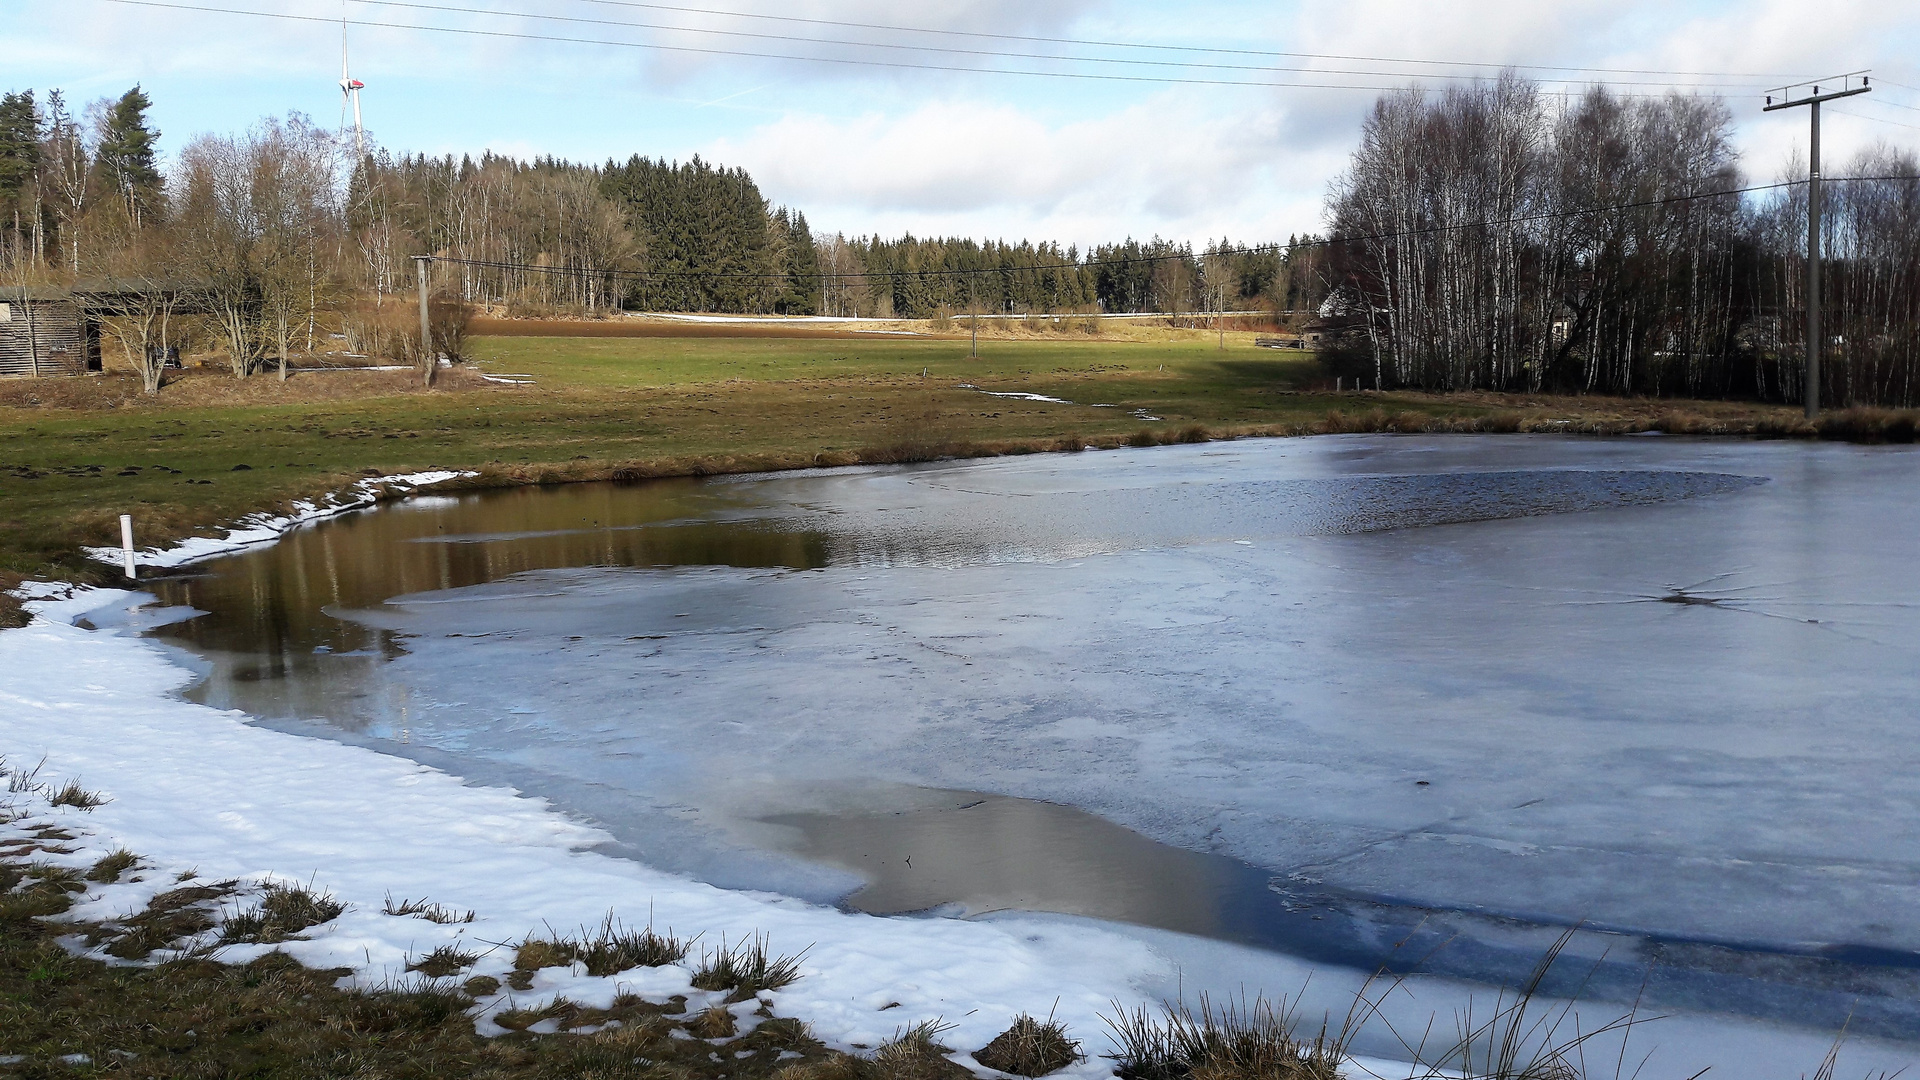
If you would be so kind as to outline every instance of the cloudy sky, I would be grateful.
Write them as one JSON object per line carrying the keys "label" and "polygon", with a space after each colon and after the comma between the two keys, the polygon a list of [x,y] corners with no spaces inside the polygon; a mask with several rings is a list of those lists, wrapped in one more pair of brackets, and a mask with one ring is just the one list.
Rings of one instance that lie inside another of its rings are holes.
{"label": "cloudy sky", "polygon": [[108,0],[0,0],[0,90],[62,88],[75,104],[144,85],[169,151],[199,131],[239,131],[262,115],[304,111],[329,128],[340,121],[340,20],[345,16],[369,133],[392,150],[579,158],[699,156],[749,169],[771,199],[804,209],[816,230],[1043,238],[1079,243],[1126,237],[1272,239],[1320,228],[1326,185],[1341,169],[1377,88],[1475,77],[1513,64],[1554,91],[1605,79],[1635,93],[1695,88],[1729,98],[1749,174],[1770,178],[1807,136],[1804,110],[1762,115],[1760,93],[1790,80],[1871,67],[1877,90],[1829,109],[1824,135],[1830,164],[1876,141],[1920,149],[1920,4],[1910,0],[1529,0],[1145,3],[1134,0],[664,0],[344,0],[198,0],[144,4]]}

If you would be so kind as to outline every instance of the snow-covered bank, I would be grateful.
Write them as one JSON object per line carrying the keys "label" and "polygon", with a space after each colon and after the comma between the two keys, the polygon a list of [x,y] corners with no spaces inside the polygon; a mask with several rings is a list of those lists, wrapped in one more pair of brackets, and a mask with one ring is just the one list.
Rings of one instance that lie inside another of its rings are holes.
{"label": "snow-covered bank", "polygon": [[[361,986],[406,979],[405,964],[446,943],[486,953],[472,973],[504,976],[513,963],[507,941],[599,923],[609,912],[629,925],[652,924],[712,945],[765,933],[779,952],[807,951],[801,981],[775,995],[777,1012],[803,1018],[832,1045],[877,1044],[905,1024],[937,1016],[958,1024],[954,1046],[983,1046],[1016,1012],[1057,1010],[1079,1036],[1097,1042],[1100,1012],[1113,997],[1138,998],[1172,975],[1172,962],[1140,943],[1094,927],[1066,922],[899,920],[850,915],[772,895],[729,892],[590,851],[602,835],[506,789],[466,787],[458,779],[396,757],[251,726],[241,716],[171,698],[190,676],[149,642],[70,626],[71,618],[107,603],[138,601],[134,593],[38,588],[29,627],[0,632],[0,741],[12,766],[43,761],[41,777],[75,778],[110,801],[89,812],[41,804],[38,814],[3,828],[14,836],[52,820],[81,837],[59,861],[80,867],[121,846],[148,859],[139,882],[93,887],[72,914],[101,920],[132,913],[190,869],[201,881],[298,879],[347,903],[344,915],[279,948],[310,966],[350,968]],[[543,970],[531,993],[512,996],[519,1008],[559,994],[585,1004],[608,1004],[621,988],[659,999],[690,991],[688,966],[593,978],[565,969]],[[478,912],[472,924],[445,925],[382,913],[389,893]],[[267,946],[224,949],[223,957],[242,962]],[[1104,1075],[1109,1065],[1096,1058],[1078,1068],[1085,1075]]]}
{"label": "snow-covered bank", "polygon": [[[389,755],[251,726],[243,714],[198,706],[171,696],[191,677],[154,644],[124,634],[79,629],[70,620],[104,605],[140,603],[138,594],[31,585],[33,625],[0,633],[0,749],[13,767],[40,762],[43,780],[76,779],[111,800],[91,811],[37,804],[32,815],[0,828],[9,839],[51,822],[78,836],[56,860],[79,868],[121,846],[147,859],[138,881],[91,887],[73,914],[86,920],[126,916],[189,870],[201,881],[298,879],[347,903],[342,916],[279,948],[310,965],[349,968],[360,986],[403,979],[406,962],[448,943],[486,954],[473,973],[504,975],[519,937],[598,924],[609,912],[629,925],[652,924],[712,943],[764,932],[778,952],[808,949],[800,981],[772,996],[776,1013],[802,1018],[831,1046],[875,1045],[909,1023],[938,1016],[958,1025],[947,1041],[968,1050],[982,1045],[1018,1011],[1056,1013],[1094,1056],[1071,1073],[1092,1078],[1109,1073],[1103,1012],[1176,993],[1299,993],[1308,969],[1277,955],[1175,935],[1038,915],[982,921],[881,918],[848,914],[774,895],[726,891],[592,851],[602,835],[508,789],[467,787],[458,778]],[[1709,1062],[1751,1077],[1799,1075],[1818,1061],[1822,1039],[1752,1024],[1669,1019],[1644,1044],[1660,1044],[1661,1074],[1684,1075]],[[689,991],[687,966],[591,978],[577,970],[548,969],[511,1005],[525,1008],[560,994],[587,1005],[604,1005],[623,989],[659,999]],[[1395,996],[1393,1023],[1449,1011],[1462,1002],[1462,989],[1428,982]],[[1330,1009],[1336,1023],[1359,983],[1352,973],[1315,972],[1305,1017]],[[476,911],[474,923],[445,925],[382,913],[389,894]],[[1850,1064],[1897,1067],[1905,1062],[1896,1048],[1857,1043]],[[221,955],[246,961],[265,947],[239,945]],[[508,1007],[504,996],[481,1011]]]}
{"label": "snow-covered bank", "polygon": [[[288,515],[256,514],[242,519],[222,537],[192,537],[168,548],[148,548],[134,551],[135,564],[156,567],[175,567],[273,541],[293,527],[374,505],[383,499],[404,495],[445,481],[478,475],[469,471],[440,470],[401,475],[373,477],[355,483],[344,496],[331,496],[319,502],[299,501]],[[118,565],[124,559],[123,549],[115,547],[96,547],[84,549],[91,558]]]}

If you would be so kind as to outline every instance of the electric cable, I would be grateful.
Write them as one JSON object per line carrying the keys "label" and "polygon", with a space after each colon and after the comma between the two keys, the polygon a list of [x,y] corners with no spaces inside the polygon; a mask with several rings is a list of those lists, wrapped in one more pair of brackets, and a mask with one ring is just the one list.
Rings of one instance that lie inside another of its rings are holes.
{"label": "electric cable", "polygon": [[[1013,52],[943,46],[842,40],[750,31],[694,27],[538,13],[509,9],[484,8],[408,0],[357,0],[361,4],[382,7],[625,28],[866,49],[885,49],[997,59],[1056,61],[1074,63],[1158,67],[1188,70],[1215,70],[1257,72],[1284,72],[1333,75],[1394,76],[1403,73],[1341,68],[1305,67],[1070,55],[1055,53]],[[1669,81],[1614,80],[1611,85],[1648,86],[1725,90],[1766,89],[1766,84],[1680,83]],[[1446,80],[1484,81],[1485,76],[1423,72],[1416,77]],[[1539,80],[1545,82],[1565,83],[1590,81],[1572,78]]]}
{"label": "electric cable", "polygon": [[1800,75],[1768,72],[1727,72],[1515,64],[1259,50],[1210,46],[1175,45],[930,28],[733,11],[623,0],[578,0],[583,3],[725,17],[905,33],[1100,47],[1307,59],[1329,59],[1345,61],[1528,70],[1542,70],[1616,74],[1647,74],[1704,77],[1768,78],[1799,78]]}
{"label": "electric cable", "polygon": [[[1435,88],[1416,85],[1380,85],[1374,84],[1201,78],[942,65],[859,58],[815,56],[543,34],[364,19],[342,19],[179,2],[175,0],[97,0],[126,6],[244,16],[297,22],[407,30],[472,37],[590,45],[702,55],[781,60],[895,70],[915,70],[1141,84],[1222,86],[1338,90],[1435,92]],[[1541,91],[1546,96],[1575,97],[1578,91]],[[1621,97],[1658,97],[1663,95],[1622,92]]]}

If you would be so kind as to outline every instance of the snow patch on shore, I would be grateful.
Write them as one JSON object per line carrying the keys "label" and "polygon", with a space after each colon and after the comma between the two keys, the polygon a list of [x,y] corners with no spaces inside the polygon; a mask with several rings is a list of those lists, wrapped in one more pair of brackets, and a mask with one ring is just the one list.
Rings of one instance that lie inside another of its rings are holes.
{"label": "snow patch on shore", "polygon": [[[503,1007],[533,1008],[558,996],[601,1007],[625,990],[659,1001],[683,993],[696,1010],[725,995],[693,991],[689,982],[702,950],[764,933],[777,953],[806,953],[799,982],[772,995],[776,1014],[802,1017],[830,1046],[877,1045],[905,1025],[939,1016],[958,1025],[949,1042],[959,1048],[983,1046],[1018,1012],[1059,1015],[1096,1054],[1105,1049],[1099,1013],[1113,1000],[1152,997],[1147,986],[1174,977],[1173,963],[1143,943],[1089,924],[1044,919],[973,922],[941,918],[897,919],[851,914],[775,895],[729,891],[593,851],[606,835],[507,788],[470,786],[443,772],[375,751],[253,727],[243,713],[211,709],[172,696],[193,677],[145,640],[72,626],[71,620],[106,605],[143,603],[138,593],[34,584],[25,590],[33,624],[0,633],[0,708],[8,768],[39,767],[42,782],[76,781],[109,800],[91,811],[49,805],[44,795],[15,795],[17,818],[0,827],[7,841],[52,824],[75,835],[68,853],[35,856],[79,869],[122,847],[142,856],[142,867],[112,885],[89,884],[70,917],[106,921],[131,916],[190,871],[196,884],[235,880],[255,890],[270,882],[309,884],[347,904],[341,916],[283,944],[227,946],[218,955],[238,963],[275,948],[312,967],[351,969],[347,984],[366,987],[410,982],[407,966],[443,944],[485,954],[467,975],[505,976],[513,964],[513,941],[598,926],[605,917],[700,939],[684,964],[590,978],[581,968],[542,970],[530,990],[481,1002],[478,1030],[498,1034],[488,1017]],[[446,925],[383,912],[389,894],[476,912],[474,922]],[[1078,1076],[1106,1076],[1112,1065],[1096,1056],[1076,1069]],[[251,903],[244,894],[227,903],[228,912]]]}
{"label": "snow patch on shore", "polygon": [[[445,481],[478,475],[471,471],[437,470],[401,475],[368,478],[355,483],[344,496],[333,495],[319,502],[303,501],[294,504],[292,513],[284,515],[256,514],[242,519],[222,537],[191,537],[171,547],[135,550],[135,564],[168,569],[277,540],[282,534],[298,526],[354,510],[366,508],[386,498],[401,495]],[[88,557],[119,566],[125,557],[120,547],[85,547]]]}

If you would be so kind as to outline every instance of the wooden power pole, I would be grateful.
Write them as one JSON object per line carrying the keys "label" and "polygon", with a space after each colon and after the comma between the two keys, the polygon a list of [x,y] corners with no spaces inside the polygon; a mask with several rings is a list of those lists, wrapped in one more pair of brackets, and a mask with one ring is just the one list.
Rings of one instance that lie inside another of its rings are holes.
{"label": "wooden power pole", "polygon": [[[1821,356],[1824,346],[1821,323],[1822,189],[1820,146],[1820,105],[1826,101],[1867,93],[1871,90],[1868,72],[1855,72],[1813,82],[1780,87],[1768,95],[1763,112],[1805,106],[1810,109],[1810,143],[1808,209],[1809,216],[1806,262],[1806,328],[1805,415],[1808,420],[1816,418],[1819,410]],[[1830,87],[1837,83],[1840,89],[1822,90],[1822,84]],[[1811,90],[1795,97],[1795,91]]]}
{"label": "wooden power pole", "polygon": [[428,268],[433,256],[413,256],[417,270],[419,318],[423,369],[423,383],[431,387],[434,378],[437,359],[432,343],[429,313],[428,284]]}

